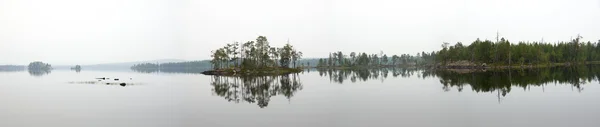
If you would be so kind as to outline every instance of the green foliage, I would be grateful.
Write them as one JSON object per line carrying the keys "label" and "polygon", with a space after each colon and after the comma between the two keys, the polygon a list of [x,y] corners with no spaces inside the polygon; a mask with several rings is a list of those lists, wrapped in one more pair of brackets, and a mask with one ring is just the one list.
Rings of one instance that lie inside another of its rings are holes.
{"label": "green foliage", "polygon": [[445,65],[449,63],[460,61],[469,61],[472,63],[484,63],[498,65],[534,65],[556,63],[583,63],[587,61],[600,61],[600,41],[592,43],[588,41],[587,43],[580,42],[582,38],[580,35],[568,42],[547,43],[541,42],[521,42],[514,44],[503,38],[499,39],[495,42],[488,40],[483,40],[477,39],[472,43],[468,45],[463,45],[460,41],[452,46],[448,42],[443,42],[441,50],[428,53],[424,52],[419,53],[415,56],[409,54],[393,55],[390,60],[387,54],[374,54],[358,53],[352,52],[349,57],[344,55],[340,51],[329,54],[328,58],[319,60],[318,67],[365,67],[382,66],[433,65],[438,64]]}
{"label": "green foliage", "polygon": [[52,68],[50,64],[45,63],[38,61],[34,61],[36,62],[32,62],[28,65],[28,69],[31,70],[51,70]]}
{"label": "green foliage", "polygon": [[222,48],[213,51],[211,56],[212,58],[211,62],[214,70],[229,68],[237,68],[253,70],[256,69],[277,67],[278,66],[284,68],[290,68],[290,66],[295,68],[297,63],[302,57],[302,52],[297,51],[293,46],[288,43],[284,46],[280,48],[271,47],[266,37],[264,36],[260,36],[254,41],[249,41],[240,45],[237,41],[232,44],[228,44]]}
{"label": "green foliage", "polygon": [[[493,42],[488,40],[482,41],[478,39],[469,45],[464,47],[459,41],[456,45],[448,47],[445,42],[441,50],[430,54],[434,54],[433,63],[436,63],[435,58],[438,58],[442,64],[464,60],[476,63],[490,63],[502,65],[519,64],[519,65],[530,64],[564,63],[582,63],[588,61],[600,61],[600,55],[595,55],[600,53],[600,44],[588,42],[586,43],[580,43],[581,35],[569,42],[558,42],[554,44],[541,42],[520,42],[516,44],[512,44],[507,40],[503,38],[497,42]],[[423,53],[422,58],[428,62],[432,62],[427,54]]]}

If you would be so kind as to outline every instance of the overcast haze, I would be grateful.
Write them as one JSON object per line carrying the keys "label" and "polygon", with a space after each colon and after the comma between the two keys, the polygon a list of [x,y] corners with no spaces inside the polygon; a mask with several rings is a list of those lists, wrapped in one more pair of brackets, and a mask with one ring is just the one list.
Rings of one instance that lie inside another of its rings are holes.
{"label": "overcast haze", "polygon": [[272,46],[281,46],[289,39],[292,44],[304,53],[304,58],[324,57],[331,51],[352,51],[376,53],[383,51],[387,54],[399,54],[438,50],[442,42],[469,44],[477,38],[486,39],[495,39],[496,31],[514,43],[523,40],[538,41],[543,38],[547,41],[567,40],[581,33],[585,40],[596,42],[600,37],[600,0],[424,0],[412,1],[354,0],[300,0],[296,1],[278,0],[206,0],[188,1],[164,0],[0,0],[0,64],[24,64],[38,60],[54,64],[87,64],[138,61],[158,59],[175,59],[196,60],[209,59],[211,51],[233,41],[243,42],[255,39],[259,35],[267,36]]}

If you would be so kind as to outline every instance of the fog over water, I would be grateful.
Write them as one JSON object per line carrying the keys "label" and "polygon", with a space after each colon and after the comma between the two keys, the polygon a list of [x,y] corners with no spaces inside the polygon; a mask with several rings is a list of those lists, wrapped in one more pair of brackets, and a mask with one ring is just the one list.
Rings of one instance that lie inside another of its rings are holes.
{"label": "fog over water", "polygon": [[365,0],[258,0],[252,1],[240,0],[200,1],[176,0],[43,0],[0,0],[0,54],[3,54],[1,64],[26,64],[32,61],[39,60],[54,64],[89,64],[166,59],[176,59],[193,60],[209,59],[211,51],[233,41],[243,42],[255,39],[259,35],[267,36],[272,45],[280,46],[288,41],[304,53],[304,58],[319,57],[326,57],[328,52],[339,51],[347,52],[351,51],[377,53],[383,51],[387,54],[399,54],[438,50],[442,42],[462,42],[467,45],[477,38],[486,39],[495,39],[496,32],[515,43],[519,41],[549,41],[568,40],[580,33],[586,41],[596,42],[600,37],[600,1],[594,0],[483,0],[423,0],[419,1]]}

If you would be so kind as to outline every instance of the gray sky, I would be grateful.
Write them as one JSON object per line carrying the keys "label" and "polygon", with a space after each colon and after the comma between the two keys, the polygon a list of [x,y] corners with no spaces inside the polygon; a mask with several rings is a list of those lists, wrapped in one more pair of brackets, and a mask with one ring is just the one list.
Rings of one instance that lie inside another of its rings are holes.
{"label": "gray sky", "polygon": [[267,36],[272,46],[282,46],[288,39],[295,47],[304,52],[304,57],[325,57],[328,52],[339,51],[349,52],[351,51],[377,53],[382,51],[387,54],[415,53],[422,51],[430,51],[439,49],[442,42],[469,44],[477,38],[486,39],[495,39],[497,29],[503,37],[515,42],[523,40],[537,41],[543,38],[547,41],[567,40],[580,33],[586,40],[597,41],[600,37],[600,0],[398,0],[251,0],[191,0],[187,1],[167,0],[0,0],[0,64],[26,64],[32,61],[39,60],[54,64],[86,64],[137,61],[170,58],[192,60],[209,59],[211,51],[233,41],[243,42],[253,40],[260,35]]}

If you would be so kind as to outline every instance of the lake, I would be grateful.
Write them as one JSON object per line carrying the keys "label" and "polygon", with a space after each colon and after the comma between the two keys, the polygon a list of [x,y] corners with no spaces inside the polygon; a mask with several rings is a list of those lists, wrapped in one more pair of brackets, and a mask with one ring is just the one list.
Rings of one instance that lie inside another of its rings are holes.
{"label": "lake", "polygon": [[[470,73],[449,71],[430,71],[415,69],[339,70],[312,70],[301,73],[282,76],[242,77],[207,76],[196,73],[175,73],[120,71],[83,70],[79,72],[67,70],[54,70],[50,72],[22,71],[0,72],[0,126],[93,126],[104,127],[108,126],[127,127],[137,126],[150,127],[176,126],[235,127],[298,127],[319,126],[323,127],[408,126],[496,127],[517,126],[527,127],[532,126],[554,127],[573,126],[600,126],[600,86],[598,82],[600,75],[600,66],[573,67],[537,69],[523,69],[477,72]],[[98,81],[99,76],[112,78]]]}

